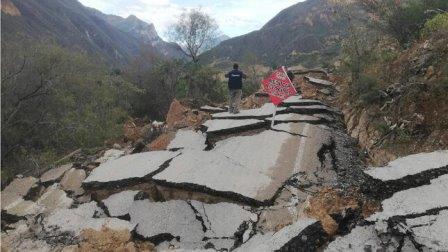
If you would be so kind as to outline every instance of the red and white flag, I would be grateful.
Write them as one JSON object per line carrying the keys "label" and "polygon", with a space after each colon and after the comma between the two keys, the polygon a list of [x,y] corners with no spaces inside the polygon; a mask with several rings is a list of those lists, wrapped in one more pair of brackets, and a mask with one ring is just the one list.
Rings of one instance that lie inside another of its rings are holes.
{"label": "red and white flag", "polygon": [[276,106],[289,97],[298,94],[287,74],[286,70],[284,66],[281,66],[278,70],[274,71],[271,75],[262,81],[264,91],[269,94],[271,100]]}

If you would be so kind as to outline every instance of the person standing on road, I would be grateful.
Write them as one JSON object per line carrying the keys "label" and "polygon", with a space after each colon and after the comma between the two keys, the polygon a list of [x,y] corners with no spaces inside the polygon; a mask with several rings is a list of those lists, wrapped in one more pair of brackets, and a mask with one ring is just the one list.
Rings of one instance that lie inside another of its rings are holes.
{"label": "person standing on road", "polygon": [[233,66],[233,70],[224,75],[226,76],[225,77],[229,79],[228,83],[229,93],[229,113],[231,113],[235,114],[239,113],[239,106],[241,101],[242,95],[242,79],[246,79],[246,75],[241,71],[239,70],[239,66],[235,63]]}

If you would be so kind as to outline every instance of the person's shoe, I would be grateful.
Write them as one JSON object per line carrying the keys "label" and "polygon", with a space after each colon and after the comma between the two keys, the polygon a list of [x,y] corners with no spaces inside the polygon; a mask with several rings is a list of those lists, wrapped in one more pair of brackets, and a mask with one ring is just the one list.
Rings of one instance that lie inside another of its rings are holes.
{"label": "person's shoe", "polygon": [[238,110],[234,110],[233,113],[235,114],[239,114],[241,112]]}

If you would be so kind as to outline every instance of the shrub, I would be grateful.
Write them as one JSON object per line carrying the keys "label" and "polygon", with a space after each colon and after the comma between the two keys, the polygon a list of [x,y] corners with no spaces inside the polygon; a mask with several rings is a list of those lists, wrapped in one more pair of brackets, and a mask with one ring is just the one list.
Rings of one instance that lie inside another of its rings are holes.
{"label": "shrub", "polygon": [[422,31],[422,35],[426,37],[427,36],[433,33],[444,32],[448,32],[448,13],[443,13],[437,15],[431,19],[426,22]]}
{"label": "shrub", "polygon": [[352,94],[356,96],[360,104],[365,105],[369,105],[378,103],[382,98],[380,90],[378,86],[378,82],[377,81],[374,77],[366,75],[361,75],[359,79],[360,80],[358,80],[352,84]]}

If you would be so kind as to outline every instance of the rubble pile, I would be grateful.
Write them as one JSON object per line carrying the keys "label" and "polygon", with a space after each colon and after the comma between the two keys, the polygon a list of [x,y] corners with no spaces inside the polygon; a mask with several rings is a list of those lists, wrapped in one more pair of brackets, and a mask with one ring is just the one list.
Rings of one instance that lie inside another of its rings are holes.
{"label": "rubble pile", "polygon": [[225,108],[206,106],[195,112],[175,101],[171,107],[164,132],[144,151],[138,153],[130,148],[116,148],[101,152],[101,156],[61,166],[48,171],[39,178],[17,178],[2,191],[2,251],[87,251],[96,250],[145,251],[189,251],[193,250],[216,251],[384,251],[448,251],[447,233],[448,207],[448,150],[414,155],[395,160],[386,166],[366,168],[357,154],[356,142],[346,134],[341,112],[317,100],[302,99],[296,95],[277,107],[269,103],[234,114],[227,113]]}

